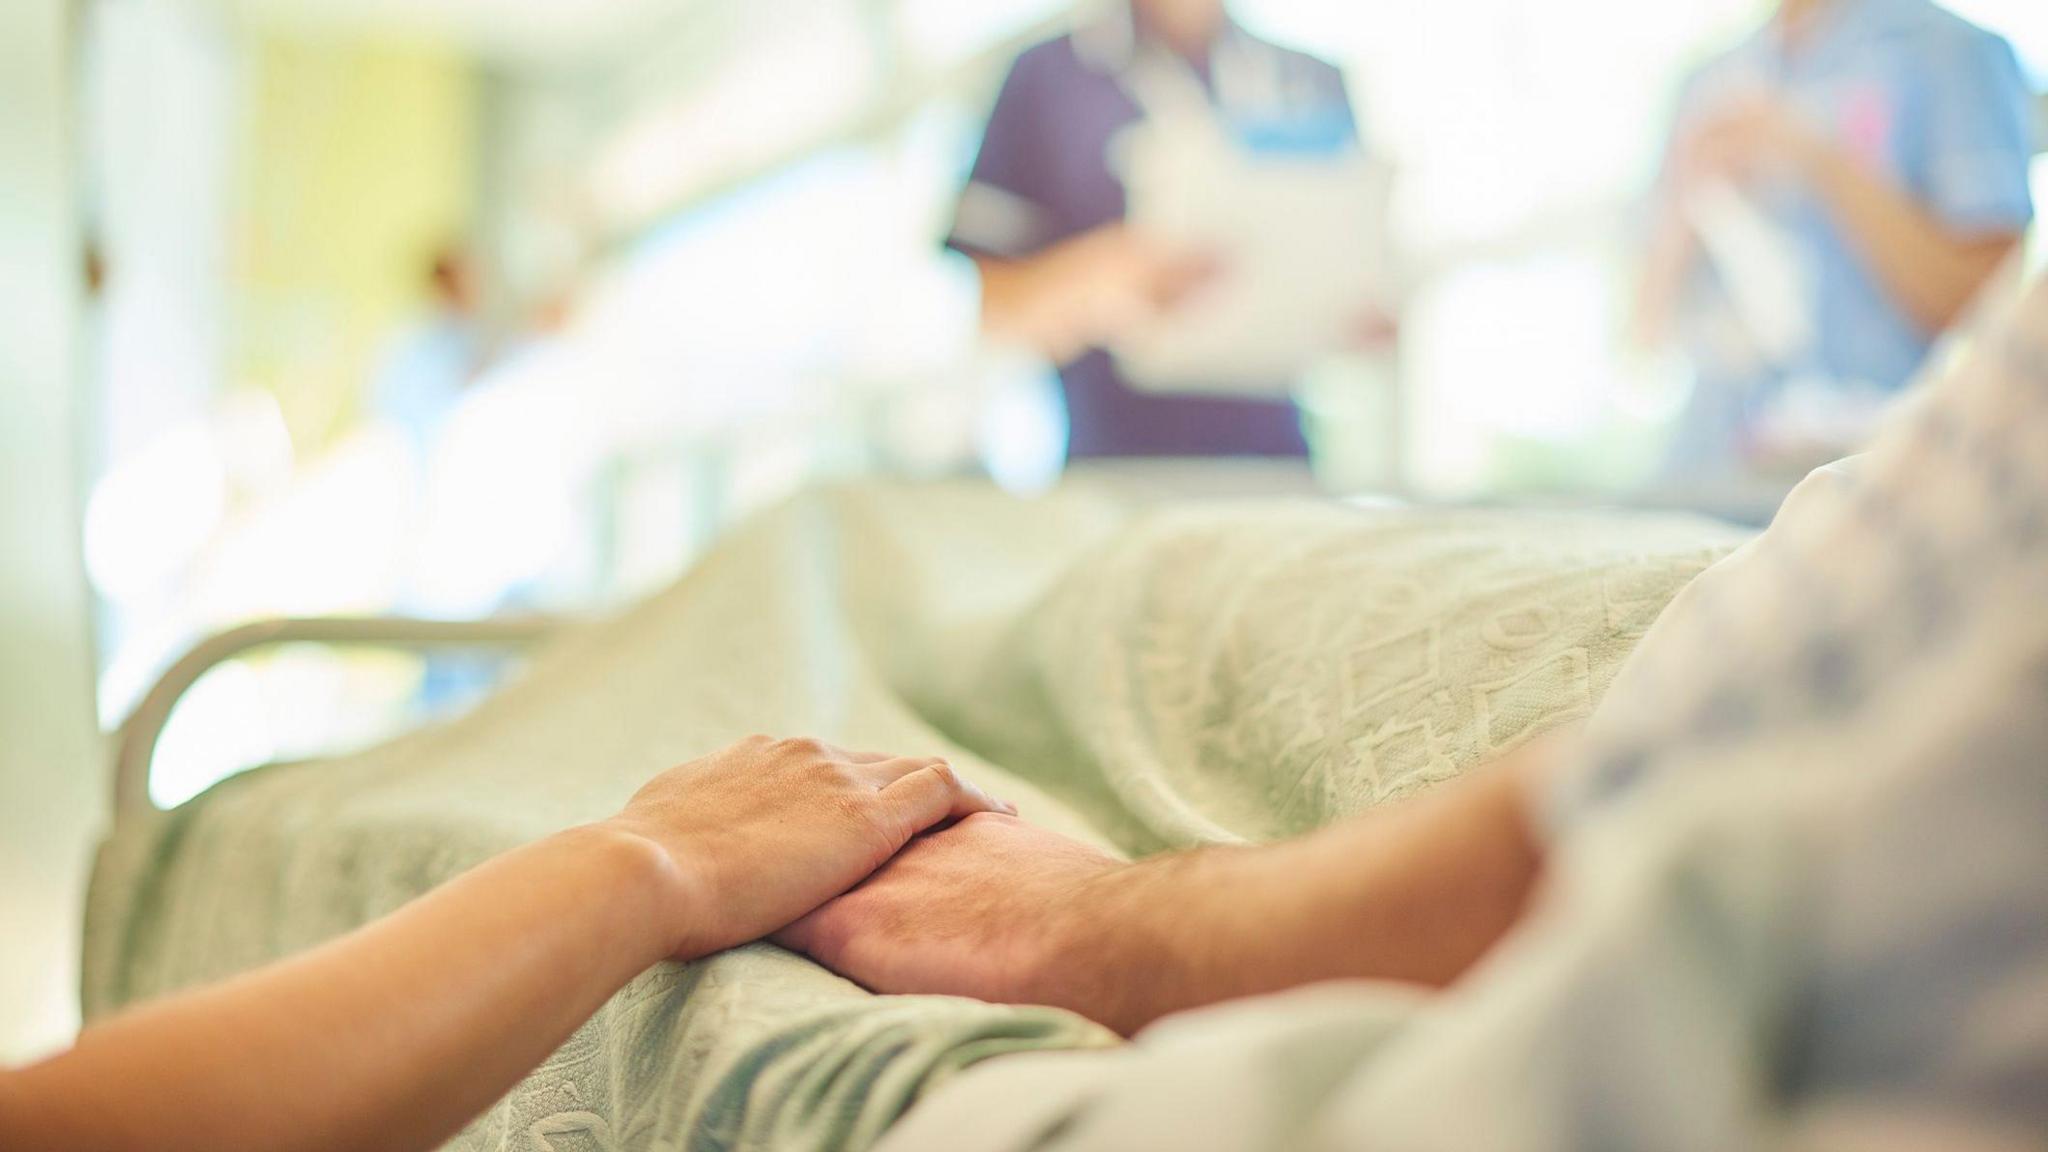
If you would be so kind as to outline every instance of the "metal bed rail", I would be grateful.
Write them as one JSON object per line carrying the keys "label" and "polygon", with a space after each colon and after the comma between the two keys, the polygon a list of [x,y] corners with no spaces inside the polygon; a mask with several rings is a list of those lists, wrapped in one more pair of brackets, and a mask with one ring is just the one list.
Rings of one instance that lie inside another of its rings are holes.
{"label": "metal bed rail", "polygon": [[460,622],[396,617],[336,617],[267,619],[239,626],[202,640],[164,672],[117,731],[113,761],[112,798],[116,823],[159,813],[148,789],[154,754],[168,718],[187,691],[214,667],[253,650],[289,644],[392,649],[419,652],[459,650],[526,650],[549,640],[571,622],[565,617],[528,614]]}

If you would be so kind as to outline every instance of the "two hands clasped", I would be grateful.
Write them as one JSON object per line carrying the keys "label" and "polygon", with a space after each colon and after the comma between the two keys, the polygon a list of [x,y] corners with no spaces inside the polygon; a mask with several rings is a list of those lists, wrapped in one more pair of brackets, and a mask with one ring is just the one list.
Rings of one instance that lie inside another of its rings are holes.
{"label": "two hands clasped", "polygon": [[666,894],[659,904],[665,924],[663,955],[689,960],[760,938],[793,922],[867,878],[920,833],[941,824],[979,814],[1015,816],[1015,808],[963,780],[945,759],[851,752],[809,739],[777,740],[757,736],[663,773],[642,788],[617,816],[596,826],[605,833],[645,844]]}
{"label": "two hands clasped", "polygon": [[1131,862],[1028,824],[939,759],[850,752],[815,741],[752,738],[658,775],[610,819],[566,830],[488,861],[356,931],[264,968],[132,1009],[87,1029],[73,1049],[26,1068],[0,1070],[0,1149],[153,1148],[156,1152],[437,1147],[526,1076],[631,979],[665,959],[691,960],[764,937],[804,953],[879,993],[936,993],[1069,1008],[1127,1034],[1170,1012],[1328,979],[1373,978],[1437,987],[1458,977],[1518,921],[1541,867],[1527,802],[1530,777],[1553,759],[1543,744],[1429,792],[1276,845],[1200,849]]}
{"label": "two hands clasped", "polygon": [[688,958],[765,934],[878,992],[947,994],[1068,1008],[1128,1034],[1168,1012],[1326,979],[1368,977],[1439,986],[1456,978],[1517,919],[1536,877],[1538,858],[1525,807],[1529,776],[1551,756],[1546,744],[1431,794],[1277,845],[1201,849],[1133,863],[1019,820],[1014,808],[961,781],[944,762],[847,753],[809,741],[754,740],[663,776],[637,796],[615,823],[662,842],[679,875],[703,878],[683,885],[674,906],[691,911],[671,955]]}

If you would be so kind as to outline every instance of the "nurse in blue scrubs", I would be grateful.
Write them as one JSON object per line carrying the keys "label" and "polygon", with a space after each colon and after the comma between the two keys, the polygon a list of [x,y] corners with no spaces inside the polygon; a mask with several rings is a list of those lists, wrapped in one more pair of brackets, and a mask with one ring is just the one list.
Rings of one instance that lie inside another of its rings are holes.
{"label": "nurse in blue scrubs", "polygon": [[1880,397],[1897,392],[2014,247],[2033,216],[2027,175],[2034,142],[2032,98],[2008,43],[1926,0],[1783,0],[1770,23],[1695,74],[1684,91],[1667,166],[1662,227],[1652,255],[1644,301],[1649,336],[1675,334],[1694,359],[1698,384],[1671,460],[1673,481],[1736,472],[1771,449],[1763,416],[1795,386]]}
{"label": "nurse in blue scrubs", "polygon": [[[1124,227],[1126,192],[1113,167],[1114,141],[1144,116],[1146,78],[1165,72],[1197,80],[1217,115],[1248,149],[1327,153],[1359,147],[1358,132],[1342,76],[1332,64],[1261,41],[1232,21],[1220,0],[1134,0],[1020,56],[1003,85],[947,243],[975,261],[983,283],[983,326],[988,335],[1031,346],[1058,363],[1069,416],[1071,458],[1154,456],[1302,456],[1306,450],[1297,412],[1287,400],[1159,395],[1132,389],[1103,347],[1147,317],[1167,309],[1209,271],[1198,255],[1160,250]],[[1246,381],[1247,391],[1280,393],[1270,382]]]}

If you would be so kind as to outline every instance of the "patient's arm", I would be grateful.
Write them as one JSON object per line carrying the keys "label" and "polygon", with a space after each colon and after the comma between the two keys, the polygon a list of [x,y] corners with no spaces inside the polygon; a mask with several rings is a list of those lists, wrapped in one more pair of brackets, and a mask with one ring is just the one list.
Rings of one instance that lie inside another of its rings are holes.
{"label": "patient's arm", "polygon": [[1202,849],[1130,864],[1002,815],[977,816],[913,843],[868,881],[775,937],[878,991],[946,993],[1067,1007],[1126,1033],[1170,1012],[1327,979],[1376,977],[1438,987],[1458,977],[1516,922],[1539,871],[1540,856],[1524,796],[1550,753],[1535,748],[1416,799],[1384,807],[1299,839],[1267,847]]}
{"label": "patient's arm", "polygon": [[854,884],[919,831],[942,820],[999,807],[934,760],[849,754],[810,742],[755,739],[661,775],[612,820],[559,834],[482,865],[382,920],[292,960],[136,1010],[88,1030],[74,1049],[39,1065],[0,1075],[0,1148],[61,1152],[88,1149],[205,1150],[426,1149],[439,1145],[534,1067],[628,980],[663,958],[693,958],[761,936]]}

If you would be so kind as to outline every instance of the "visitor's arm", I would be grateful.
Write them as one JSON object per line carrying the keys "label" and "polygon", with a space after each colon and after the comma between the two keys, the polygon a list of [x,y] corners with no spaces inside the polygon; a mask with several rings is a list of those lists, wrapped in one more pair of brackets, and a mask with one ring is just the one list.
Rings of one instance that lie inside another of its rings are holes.
{"label": "visitor's arm", "polygon": [[811,742],[756,739],[658,776],[612,820],[566,831],[492,860],[354,933],[298,956],[223,983],[144,1006],[89,1029],[73,1049],[35,1066],[0,1074],[0,1148],[56,1151],[148,1148],[154,1152],[290,1152],[428,1149],[439,1146],[541,1062],[628,980],[664,958],[691,959],[762,936],[858,882],[916,833],[942,820],[999,808],[936,760],[850,754]]}

